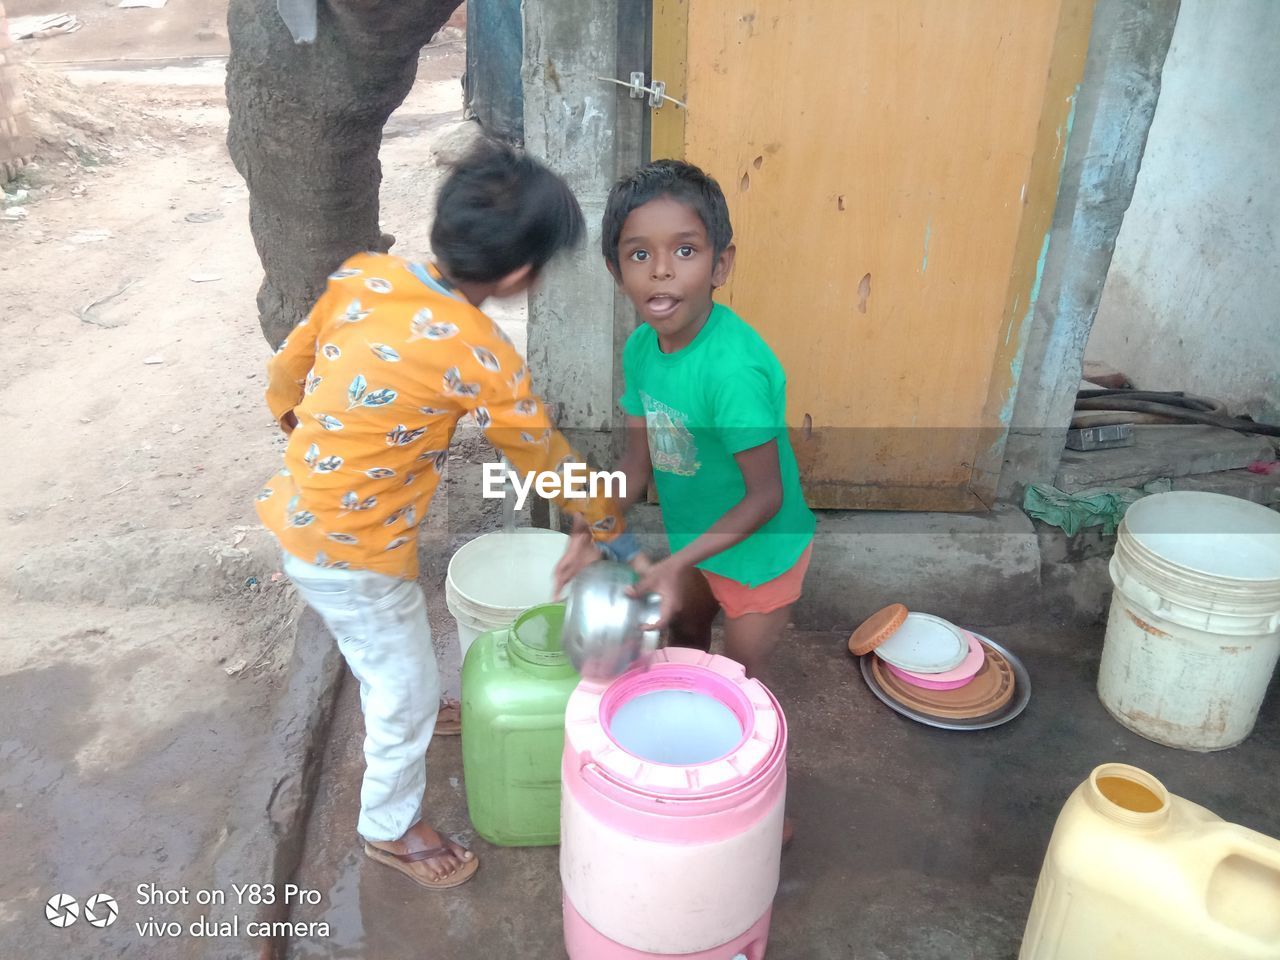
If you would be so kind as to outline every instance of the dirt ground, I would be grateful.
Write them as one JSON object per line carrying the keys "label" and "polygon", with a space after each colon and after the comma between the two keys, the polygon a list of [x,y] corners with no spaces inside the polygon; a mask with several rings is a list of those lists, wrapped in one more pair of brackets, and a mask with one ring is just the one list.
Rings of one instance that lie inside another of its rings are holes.
{"label": "dirt ground", "polygon": [[116,3],[90,2],[83,0],[8,0],[4,7],[9,18],[73,13],[82,25],[73,33],[22,42],[24,54],[34,61],[46,63],[135,61],[142,62],[174,58],[225,57],[228,52],[226,21],[226,3],[203,0],[170,0],[160,9],[143,8],[119,9]]}
{"label": "dirt ground", "polygon": [[[254,298],[262,274],[248,229],[248,193],[227,157],[223,61],[202,59],[207,47],[225,53],[224,6],[173,0],[161,11],[81,5],[82,31],[15,47],[22,71],[41,147],[38,162],[7,187],[0,215],[0,328],[5,344],[0,415],[7,465],[0,477],[5,526],[0,551],[0,823],[6,870],[0,874],[0,956],[182,956],[177,946],[152,953],[127,926],[54,928],[44,920],[44,902],[54,894],[112,893],[122,905],[137,884],[208,886],[239,777],[268,723],[290,656],[298,609],[271,541],[253,517],[253,494],[278,463],[284,443],[262,401],[267,346],[259,331]],[[423,52],[418,85],[388,126],[384,154],[384,228],[401,238],[397,251],[425,254],[441,143],[465,141],[472,125],[461,123],[463,51],[456,29]],[[34,0],[7,5],[10,17],[76,6]],[[502,313],[503,326],[523,343],[523,305],[511,303]],[[109,62],[156,56],[158,51],[183,63]]]}
{"label": "dirt ground", "polygon": [[[83,0],[10,0],[4,5],[9,18],[65,13],[74,13],[82,26],[73,33],[23,42],[24,53],[31,61],[51,64],[132,62],[136,63],[225,57],[229,51],[225,0],[169,0],[161,9],[139,8],[119,10],[116,2],[87,2]],[[466,27],[465,5],[452,17],[439,39],[457,43]]]}

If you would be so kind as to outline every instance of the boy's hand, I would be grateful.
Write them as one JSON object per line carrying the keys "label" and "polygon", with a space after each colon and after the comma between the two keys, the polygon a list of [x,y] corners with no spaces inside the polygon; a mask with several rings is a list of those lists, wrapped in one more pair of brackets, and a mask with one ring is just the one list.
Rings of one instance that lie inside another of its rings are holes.
{"label": "boy's hand", "polygon": [[566,585],[582,570],[592,563],[601,559],[601,553],[595,545],[588,525],[581,515],[575,515],[569,544],[564,554],[555,567],[553,579],[553,598],[559,600]]}
{"label": "boy's hand", "polygon": [[655,592],[660,598],[660,613],[657,620],[643,626],[654,629],[664,629],[679,611],[681,604],[681,590],[682,566],[671,557],[654,564],[640,553],[631,564],[639,575],[638,581],[629,588],[628,593],[634,597],[642,597]]}
{"label": "boy's hand", "polygon": [[282,431],[286,436],[290,435],[297,426],[298,422],[294,411],[289,411],[280,418],[279,424]]}

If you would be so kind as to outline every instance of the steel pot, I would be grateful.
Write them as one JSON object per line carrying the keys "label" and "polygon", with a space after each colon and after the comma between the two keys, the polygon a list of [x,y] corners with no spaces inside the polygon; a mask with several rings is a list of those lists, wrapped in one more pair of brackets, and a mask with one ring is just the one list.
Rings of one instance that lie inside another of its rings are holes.
{"label": "steel pot", "polygon": [[574,667],[584,679],[600,681],[613,679],[657,649],[660,637],[659,630],[645,629],[644,625],[657,620],[660,614],[660,597],[655,593],[643,598],[632,597],[626,591],[638,580],[635,571],[628,565],[610,561],[597,561],[583,569],[567,586],[562,646]]}

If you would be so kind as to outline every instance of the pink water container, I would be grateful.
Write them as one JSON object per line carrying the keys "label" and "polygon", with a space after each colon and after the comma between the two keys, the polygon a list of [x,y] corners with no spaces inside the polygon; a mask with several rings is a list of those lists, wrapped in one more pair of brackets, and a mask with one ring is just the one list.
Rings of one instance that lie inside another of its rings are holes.
{"label": "pink water container", "polygon": [[786,785],[786,722],[774,696],[734,661],[695,650],[670,648],[657,652],[647,669],[630,671],[606,686],[583,682],[572,695],[567,708],[562,797],[561,862],[566,949],[571,960],[645,960],[651,958],[698,960],[763,960],[779,873]]}

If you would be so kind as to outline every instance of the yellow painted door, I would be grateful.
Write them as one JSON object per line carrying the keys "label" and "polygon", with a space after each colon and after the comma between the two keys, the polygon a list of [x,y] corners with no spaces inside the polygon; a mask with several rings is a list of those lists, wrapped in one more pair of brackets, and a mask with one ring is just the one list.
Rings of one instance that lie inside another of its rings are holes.
{"label": "yellow painted door", "polygon": [[653,0],[653,77],[689,109],[666,104],[653,112],[652,155],[687,158],[715,175],[728,195],[738,254],[732,281],[718,295],[765,336],[789,373],[788,416],[810,503],[815,507],[941,510],[986,510],[994,497],[1026,334],[1044,255],[1089,34],[1092,0],[674,0]]}

